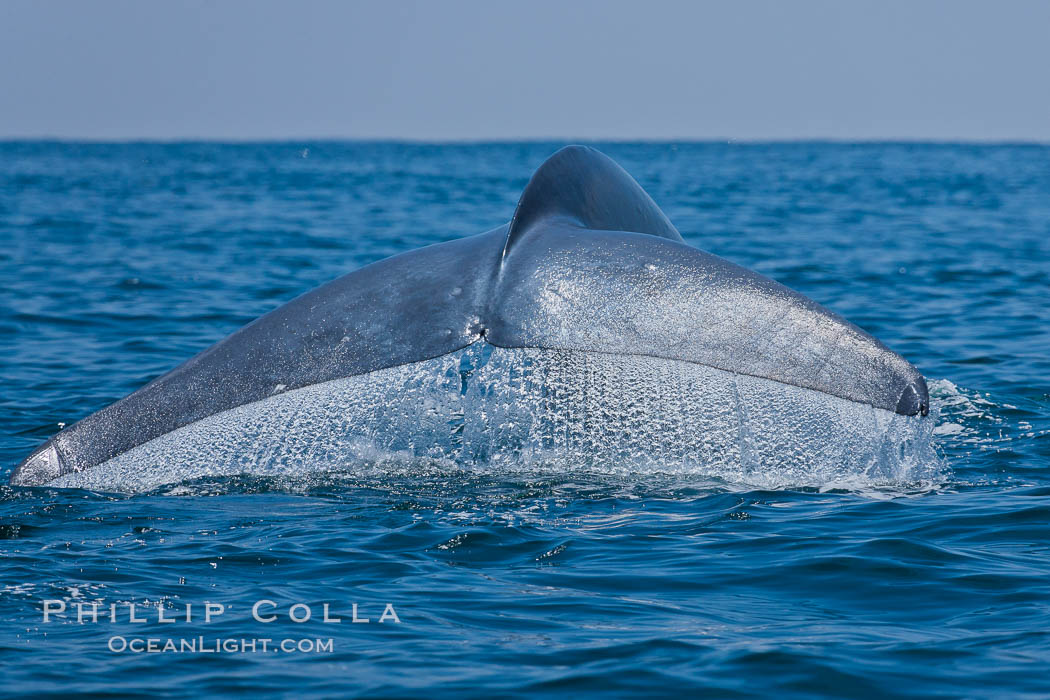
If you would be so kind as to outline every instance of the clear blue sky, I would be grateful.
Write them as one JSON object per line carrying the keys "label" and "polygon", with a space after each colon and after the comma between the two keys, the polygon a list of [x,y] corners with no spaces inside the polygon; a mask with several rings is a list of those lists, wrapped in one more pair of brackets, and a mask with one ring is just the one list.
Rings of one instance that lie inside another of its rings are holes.
{"label": "clear blue sky", "polygon": [[548,0],[432,2],[204,2],[3,0],[0,9],[0,136],[111,139],[397,138],[438,140],[539,138],[636,139],[905,139],[1050,141],[1050,2],[796,1],[604,1]]}

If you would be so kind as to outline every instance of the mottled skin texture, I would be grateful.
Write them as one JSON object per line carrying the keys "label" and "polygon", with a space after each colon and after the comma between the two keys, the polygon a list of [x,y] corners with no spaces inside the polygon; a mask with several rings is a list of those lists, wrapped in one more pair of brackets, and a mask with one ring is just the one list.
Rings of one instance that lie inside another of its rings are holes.
{"label": "mottled skin texture", "polygon": [[865,332],[807,298],[763,276],[687,245],[656,205],[625,171],[594,149],[575,146],[562,149],[541,166],[525,189],[511,223],[483,234],[423,248],[372,264],[309,292],[253,322],[139,390],[58,433],[15,469],[11,484],[42,485],[63,474],[88,469],[145,442],[210,415],[291,389],[448,354],[483,338],[495,346],[582,350],[683,360],[815,390],[907,415],[928,413],[928,395],[924,379],[912,365]]}

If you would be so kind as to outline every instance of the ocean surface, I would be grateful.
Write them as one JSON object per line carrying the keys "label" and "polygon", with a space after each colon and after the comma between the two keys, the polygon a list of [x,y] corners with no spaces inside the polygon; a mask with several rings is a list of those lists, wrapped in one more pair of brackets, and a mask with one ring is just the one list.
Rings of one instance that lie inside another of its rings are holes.
{"label": "ocean surface", "polygon": [[[678,464],[494,464],[487,469],[381,456],[322,473],[197,479],[138,495],[0,485],[0,695],[33,697],[85,693],[150,697],[255,696],[486,697],[589,695],[764,697],[1047,697],[1050,689],[1050,149],[1036,144],[596,144],[640,181],[690,243],[783,282],[857,323],[917,365],[931,383],[934,455],[894,477],[803,478],[772,488]],[[260,315],[330,279],[392,254],[488,230],[507,222],[532,171],[562,143],[439,145],[370,143],[114,144],[0,142],[0,470],[4,481],[21,458],[61,428],[111,403]],[[77,620],[77,603],[98,603],[98,618]]]}

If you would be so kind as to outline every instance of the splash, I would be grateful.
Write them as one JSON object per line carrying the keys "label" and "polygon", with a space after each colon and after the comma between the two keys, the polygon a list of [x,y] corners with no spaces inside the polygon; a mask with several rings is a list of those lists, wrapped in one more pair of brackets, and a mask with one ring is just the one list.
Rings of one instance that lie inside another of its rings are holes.
{"label": "splash", "polygon": [[[959,386],[945,379],[930,381],[930,396],[939,410],[940,420],[933,432],[939,448],[959,467],[953,471],[953,480],[957,486],[979,486],[991,484],[1019,486],[1039,484],[1042,465],[1031,468],[1012,464],[1015,455],[1038,451],[1050,432],[1046,418],[1045,397],[1027,397],[1015,394],[1009,404],[990,393]],[[999,458],[1005,458],[1011,468],[1005,470]]]}
{"label": "splash", "polygon": [[52,484],[108,491],[140,491],[187,480],[245,474],[290,477],[328,471],[350,472],[391,468],[502,472],[570,471],[681,474],[760,488],[899,485],[937,479],[943,468],[931,441],[935,420],[908,417],[789,385],[675,360],[577,351],[500,348],[481,342],[449,355],[283,393],[209,417],[151,441],[94,468],[60,478]]}

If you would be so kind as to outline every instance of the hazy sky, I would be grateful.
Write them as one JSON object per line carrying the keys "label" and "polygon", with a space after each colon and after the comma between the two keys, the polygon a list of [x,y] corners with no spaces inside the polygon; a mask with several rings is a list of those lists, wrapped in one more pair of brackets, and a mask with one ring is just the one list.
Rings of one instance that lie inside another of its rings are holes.
{"label": "hazy sky", "polygon": [[543,0],[435,2],[201,2],[0,0],[0,137],[116,138],[311,138],[506,139],[510,138],[717,139],[977,139],[1050,141],[1050,2],[897,2],[605,1]]}

